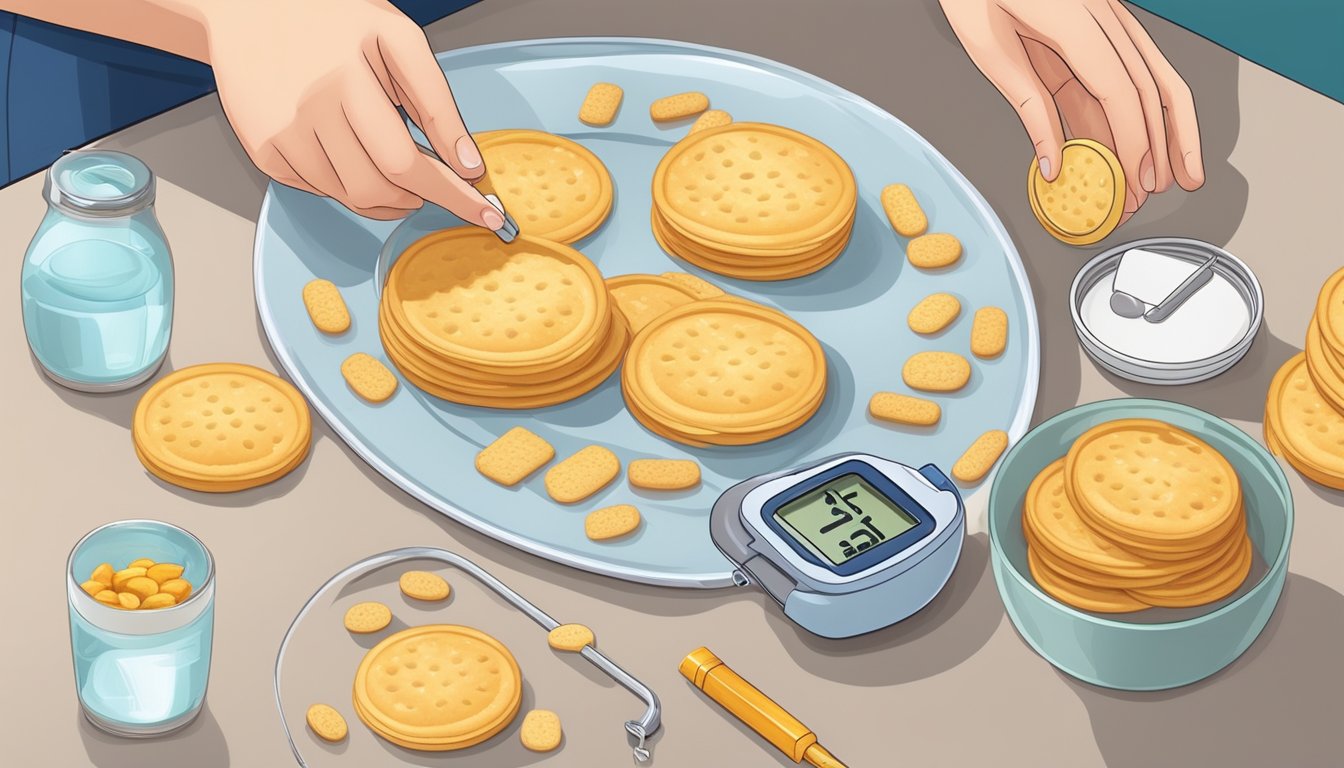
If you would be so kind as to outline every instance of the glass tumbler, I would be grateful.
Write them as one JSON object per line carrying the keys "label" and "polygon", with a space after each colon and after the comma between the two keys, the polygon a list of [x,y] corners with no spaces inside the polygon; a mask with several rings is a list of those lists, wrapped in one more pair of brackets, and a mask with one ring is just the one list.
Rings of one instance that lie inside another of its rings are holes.
{"label": "glass tumbler", "polygon": [[[67,588],[72,651],[77,692],[83,713],[96,727],[118,736],[144,737],[167,733],[191,723],[203,706],[210,668],[214,615],[215,578],[213,556],[199,539],[179,527],[153,520],[128,520],[107,524],[89,533],[75,545],[67,563]],[[175,606],[149,610],[124,610],[99,603],[79,586],[101,562],[120,569],[139,557],[184,565],[183,577],[194,587],[189,597]]]}
{"label": "glass tumbler", "polygon": [[155,179],[147,165],[129,154],[105,150],[72,151],[58,159],[48,171],[43,191],[49,208],[25,254],[20,278],[24,325],[29,345],[44,371],[59,384],[82,391],[101,392],[130,388],[150,378],[164,359],[170,336],[173,308],[173,265],[168,245],[154,212]]}

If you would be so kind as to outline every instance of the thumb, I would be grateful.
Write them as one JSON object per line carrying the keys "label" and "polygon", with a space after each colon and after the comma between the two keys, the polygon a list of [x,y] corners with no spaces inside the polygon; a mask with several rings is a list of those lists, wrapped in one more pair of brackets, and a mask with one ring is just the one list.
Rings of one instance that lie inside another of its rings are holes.
{"label": "thumb", "polygon": [[1052,183],[1058,175],[1062,162],[1061,157],[1064,140],[1061,122],[1053,99],[1043,85],[1037,81],[1026,97],[1020,100],[1012,99],[1019,117],[1032,143],[1042,177]]}

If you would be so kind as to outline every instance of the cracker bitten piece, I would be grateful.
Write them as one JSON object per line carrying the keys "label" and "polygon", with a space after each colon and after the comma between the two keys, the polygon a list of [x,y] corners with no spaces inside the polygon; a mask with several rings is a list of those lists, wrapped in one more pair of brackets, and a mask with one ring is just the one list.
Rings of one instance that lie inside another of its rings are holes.
{"label": "cracker bitten piece", "polygon": [[1006,347],[1008,334],[1008,316],[1001,308],[990,306],[975,311],[971,334],[971,350],[977,358],[993,358],[1002,354]]}
{"label": "cracker bitten piece", "polygon": [[521,743],[529,750],[539,752],[549,752],[559,747],[563,737],[561,722],[557,714],[551,711],[538,709],[530,711],[526,714],[519,732]]}
{"label": "cracker bitten piece", "polygon": [[351,320],[347,307],[337,286],[329,280],[315,279],[305,285],[302,291],[302,298],[311,320],[316,328],[326,334],[339,334],[348,330]]}
{"label": "cracker bitten piece", "polygon": [[550,461],[555,455],[554,449],[547,441],[521,426],[516,425],[483,449],[477,456],[475,462],[476,469],[484,476],[504,486],[514,486]]}
{"label": "cracker bitten piece", "polygon": [[907,246],[907,257],[911,264],[922,269],[936,269],[951,266],[961,258],[963,250],[960,241],[953,235],[946,233],[930,233],[912,239]]}
{"label": "cracker bitten piece", "polygon": [[596,541],[603,541],[618,538],[632,533],[640,526],[641,518],[637,508],[632,505],[622,504],[595,510],[585,518],[585,532],[589,539]]}
{"label": "cracker bitten piece", "polygon": [[681,490],[691,488],[699,484],[701,479],[700,465],[693,460],[671,459],[638,459],[631,462],[627,471],[628,480],[633,487],[651,490]]}
{"label": "cracker bitten piece", "polygon": [[969,361],[961,355],[949,352],[926,351],[917,353],[909,358],[903,367],[902,376],[905,383],[915,389],[934,392],[950,392],[959,390],[967,384],[971,375],[971,367]]}
{"label": "cracker bitten piece", "polygon": [[705,111],[692,125],[689,130],[688,135],[712,128],[730,124],[734,121],[731,114],[725,111],[713,109]]}
{"label": "cracker bitten piece", "polygon": [[908,325],[913,332],[926,335],[936,333],[944,329],[956,320],[961,310],[960,301],[953,295],[946,293],[935,293],[924,298],[911,309],[907,319]]}
{"label": "cracker bitten piece", "polygon": [[566,504],[576,503],[593,495],[616,479],[621,469],[620,461],[613,452],[602,446],[590,445],[563,460],[548,471],[545,477],[545,485],[548,493],[555,501]]}
{"label": "cracker bitten piece", "polygon": [[904,237],[914,237],[922,235],[927,231],[928,221],[926,216],[910,188],[904,184],[891,184],[883,189],[880,198],[881,203],[889,221],[896,232]]}
{"label": "cracker bitten piece", "polygon": [[394,394],[398,384],[396,376],[376,358],[361,352],[350,356],[341,364],[341,372],[351,389],[362,398],[370,402],[377,403],[384,402]]}
{"label": "cracker bitten piece", "polygon": [[650,110],[650,115],[653,120],[659,122],[670,121],[684,118],[701,113],[709,108],[709,98],[702,92],[686,92],[660,98],[651,103]]}
{"label": "cracker bitten piece", "polygon": [[1001,430],[991,430],[978,437],[952,467],[952,474],[955,479],[967,484],[979,482],[994,465],[1007,447],[1008,441],[1008,434]]}
{"label": "cracker bitten piece", "polygon": [[581,624],[563,624],[551,630],[548,634],[548,643],[551,648],[568,652],[580,652],[584,647],[595,643],[595,633],[588,627]]}
{"label": "cracker bitten piece", "polygon": [[875,418],[895,423],[917,426],[931,426],[937,424],[941,416],[941,409],[937,402],[890,392],[877,392],[870,398],[869,413]]}
{"label": "cracker bitten piece", "polygon": [[589,125],[600,127],[609,125],[614,120],[623,99],[623,89],[618,85],[611,83],[600,82],[593,85],[589,90],[581,106],[578,116],[581,121]]}

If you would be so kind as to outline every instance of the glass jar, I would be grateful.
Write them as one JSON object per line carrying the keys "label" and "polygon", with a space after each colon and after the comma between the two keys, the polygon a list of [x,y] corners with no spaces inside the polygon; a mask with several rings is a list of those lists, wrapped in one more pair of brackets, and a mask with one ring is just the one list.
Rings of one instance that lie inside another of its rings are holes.
{"label": "glass jar", "polygon": [[132,155],[106,150],[69,152],[50,166],[43,190],[49,208],[25,255],[21,278],[23,319],[29,345],[44,371],[59,384],[82,391],[103,392],[130,388],[150,378],[164,360],[169,341],[173,309],[173,267],[169,247],[154,212],[155,178],[147,166]]}
{"label": "glass jar", "polygon": [[[205,699],[211,661],[215,594],[214,563],[210,552],[200,540],[181,528],[154,520],[127,520],[108,524],[91,532],[76,544],[67,563],[67,591],[72,651],[78,699],[85,717],[100,729],[118,736],[153,736],[173,731],[190,723],[199,714]],[[185,566],[181,576],[194,586],[186,600],[171,607],[142,610],[123,610],[98,602],[80,586],[102,562],[121,568],[139,557]]]}

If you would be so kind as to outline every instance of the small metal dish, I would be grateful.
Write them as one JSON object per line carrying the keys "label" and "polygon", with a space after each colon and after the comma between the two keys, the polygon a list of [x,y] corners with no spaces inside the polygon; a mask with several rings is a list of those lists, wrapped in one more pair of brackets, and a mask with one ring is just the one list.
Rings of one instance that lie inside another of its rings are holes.
{"label": "small metal dish", "polygon": [[[1215,377],[1236,364],[1248,352],[1263,321],[1264,296],[1253,270],[1226,250],[1197,239],[1170,237],[1139,239],[1108,249],[1087,262],[1076,275],[1070,291],[1070,312],[1080,343],[1089,356],[1105,370],[1124,378],[1148,384],[1171,385],[1193,383]],[[1109,287],[1123,254],[1136,247],[1202,265],[1213,255],[1218,257],[1212,268],[1215,277],[1202,290],[1215,290],[1240,296],[1245,315],[1231,318],[1227,313],[1203,311],[1197,295],[1183,305],[1162,324],[1147,324],[1143,319],[1130,319],[1136,336],[1123,343],[1095,305],[1104,292],[1107,301],[1101,302],[1109,312]],[[1178,346],[1190,335],[1184,330],[1191,327],[1227,329],[1229,335],[1216,351],[1206,354],[1179,355]],[[1145,349],[1141,338],[1153,339]]]}

